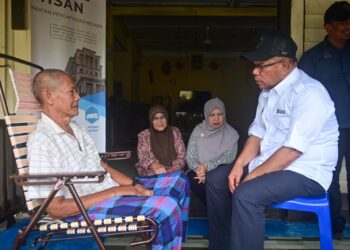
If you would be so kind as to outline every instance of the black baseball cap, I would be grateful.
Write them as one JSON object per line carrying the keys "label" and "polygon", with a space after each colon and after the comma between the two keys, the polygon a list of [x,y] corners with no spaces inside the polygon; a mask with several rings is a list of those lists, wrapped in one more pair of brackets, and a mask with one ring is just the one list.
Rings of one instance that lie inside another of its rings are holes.
{"label": "black baseball cap", "polygon": [[333,21],[344,21],[348,19],[350,19],[350,4],[346,1],[337,1],[339,2],[334,2],[326,11],[324,15],[324,22],[325,24],[330,22]]}
{"label": "black baseball cap", "polygon": [[290,36],[284,33],[276,31],[277,32],[267,32],[263,33],[259,40],[259,41],[255,50],[244,53],[241,56],[251,61],[264,61],[277,56],[280,57],[286,57],[296,59],[297,45]]}

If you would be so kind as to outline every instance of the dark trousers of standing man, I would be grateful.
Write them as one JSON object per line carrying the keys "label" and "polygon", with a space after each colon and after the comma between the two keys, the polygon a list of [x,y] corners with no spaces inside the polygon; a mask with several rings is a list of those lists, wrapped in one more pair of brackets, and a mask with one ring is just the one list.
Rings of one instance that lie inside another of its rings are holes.
{"label": "dark trousers of standing man", "polygon": [[232,164],[219,165],[216,169],[215,169],[208,172],[206,178],[206,190],[207,198],[208,220],[208,226],[209,250],[228,250],[229,248],[231,232],[231,226],[230,224],[232,208],[232,195],[229,189],[228,182],[228,176],[230,171],[232,167]]}
{"label": "dark trousers of standing man", "polygon": [[232,198],[232,215],[231,228],[232,232],[231,243],[231,250],[263,250],[265,237],[265,216],[264,211],[266,207],[272,204],[280,202],[301,196],[314,196],[326,193],[321,185],[314,181],[298,173],[287,170],[282,170],[263,175],[249,181],[241,183],[234,192]]}
{"label": "dark trousers of standing man", "polygon": [[334,234],[342,233],[344,229],[345,224],[345,220],[340,214],[342,204],[342,200],[339,181],[339,177],[342,165],[342,162],[345,156],[346,168],[347,185],[348,193],[348,205],[350,210],[350,149],[350,128],[339,128],[340,136],[339,134],[338,153],[338,160],[335,171],[333,172],[333,176],[332,183],[329,190],[330,206],[331,210],[332,228],[333,233],[335,237],[340,237]]}

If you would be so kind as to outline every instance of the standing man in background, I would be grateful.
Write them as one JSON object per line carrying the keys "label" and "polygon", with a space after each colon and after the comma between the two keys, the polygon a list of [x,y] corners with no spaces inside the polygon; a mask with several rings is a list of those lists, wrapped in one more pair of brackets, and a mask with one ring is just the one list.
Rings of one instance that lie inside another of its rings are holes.
{"label": "standing man in background", "polygon": [[306,52],[301,58],[298,66],[309,75],[322,83],[328,91],[335,105],[340,134],[338,148],[338,161],[334,172],[331,186],[329,190],[331,210],[333,238],[340,239],[343,237],[343,232],[345,224],[345,220],[340,214],[342,202],[339,181],[339,177],[343,159],[345,156],[347,177],[348,203],[350,209],[350,114],[350,16],[350,4],[346,1],[340,1],[332,4],[326,11],[324,15],[324,27],[327,33],[324,40]]}

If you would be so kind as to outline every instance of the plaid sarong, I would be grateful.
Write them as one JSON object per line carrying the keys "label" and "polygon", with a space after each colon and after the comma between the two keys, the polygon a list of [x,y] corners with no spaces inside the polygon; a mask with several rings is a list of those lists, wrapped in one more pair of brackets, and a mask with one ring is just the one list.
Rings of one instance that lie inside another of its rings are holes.
{"label": "plaid sarong", "polygon": [[[190,190],[189,183],[186,176],[183,171],[175,171],[154,176],[136,178],[147,188],[153,189],[154,195],[150,197],[134,196],[117,196],[96,204],[87,211],[91,220],[125,216],[144,215],[153,218],[157,222],[159,229],[158,235],[152,245],[152,249],[173,249],[171,250],[181,249],[182,238],[186,238],[190,198]],[[64,219],[67,221],[72,221],[83,220],[82,215],[78,215]]]}
{"label": "plaid sarong", "polygon": [[182,240],[185,241],[187,236],[187,228],[189,215],[190,195],[190,185],[186,175],[182,170],[180,170],[167,173],[153,176],[145,177],[136,177],[146,188],[153,189],[154,195],[159,196],[169,196],[176,200],[181,210],[181,216],[183,224],[183,236]]}

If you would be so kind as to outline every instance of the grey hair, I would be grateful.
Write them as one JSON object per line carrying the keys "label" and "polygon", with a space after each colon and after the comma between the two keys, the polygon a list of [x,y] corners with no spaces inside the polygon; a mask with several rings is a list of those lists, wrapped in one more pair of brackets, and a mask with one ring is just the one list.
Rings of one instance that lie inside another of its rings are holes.
{"label": "grey hair", "polygon": [[62,76],[65,75],[71,78],[66,72],[58,69],[45,69],[34,76],[32,84],[32,89],[34,96],[41,105],[43,104],[42,90],[45,88],[50,90],[54,90],[57,86],[63,82]]}

